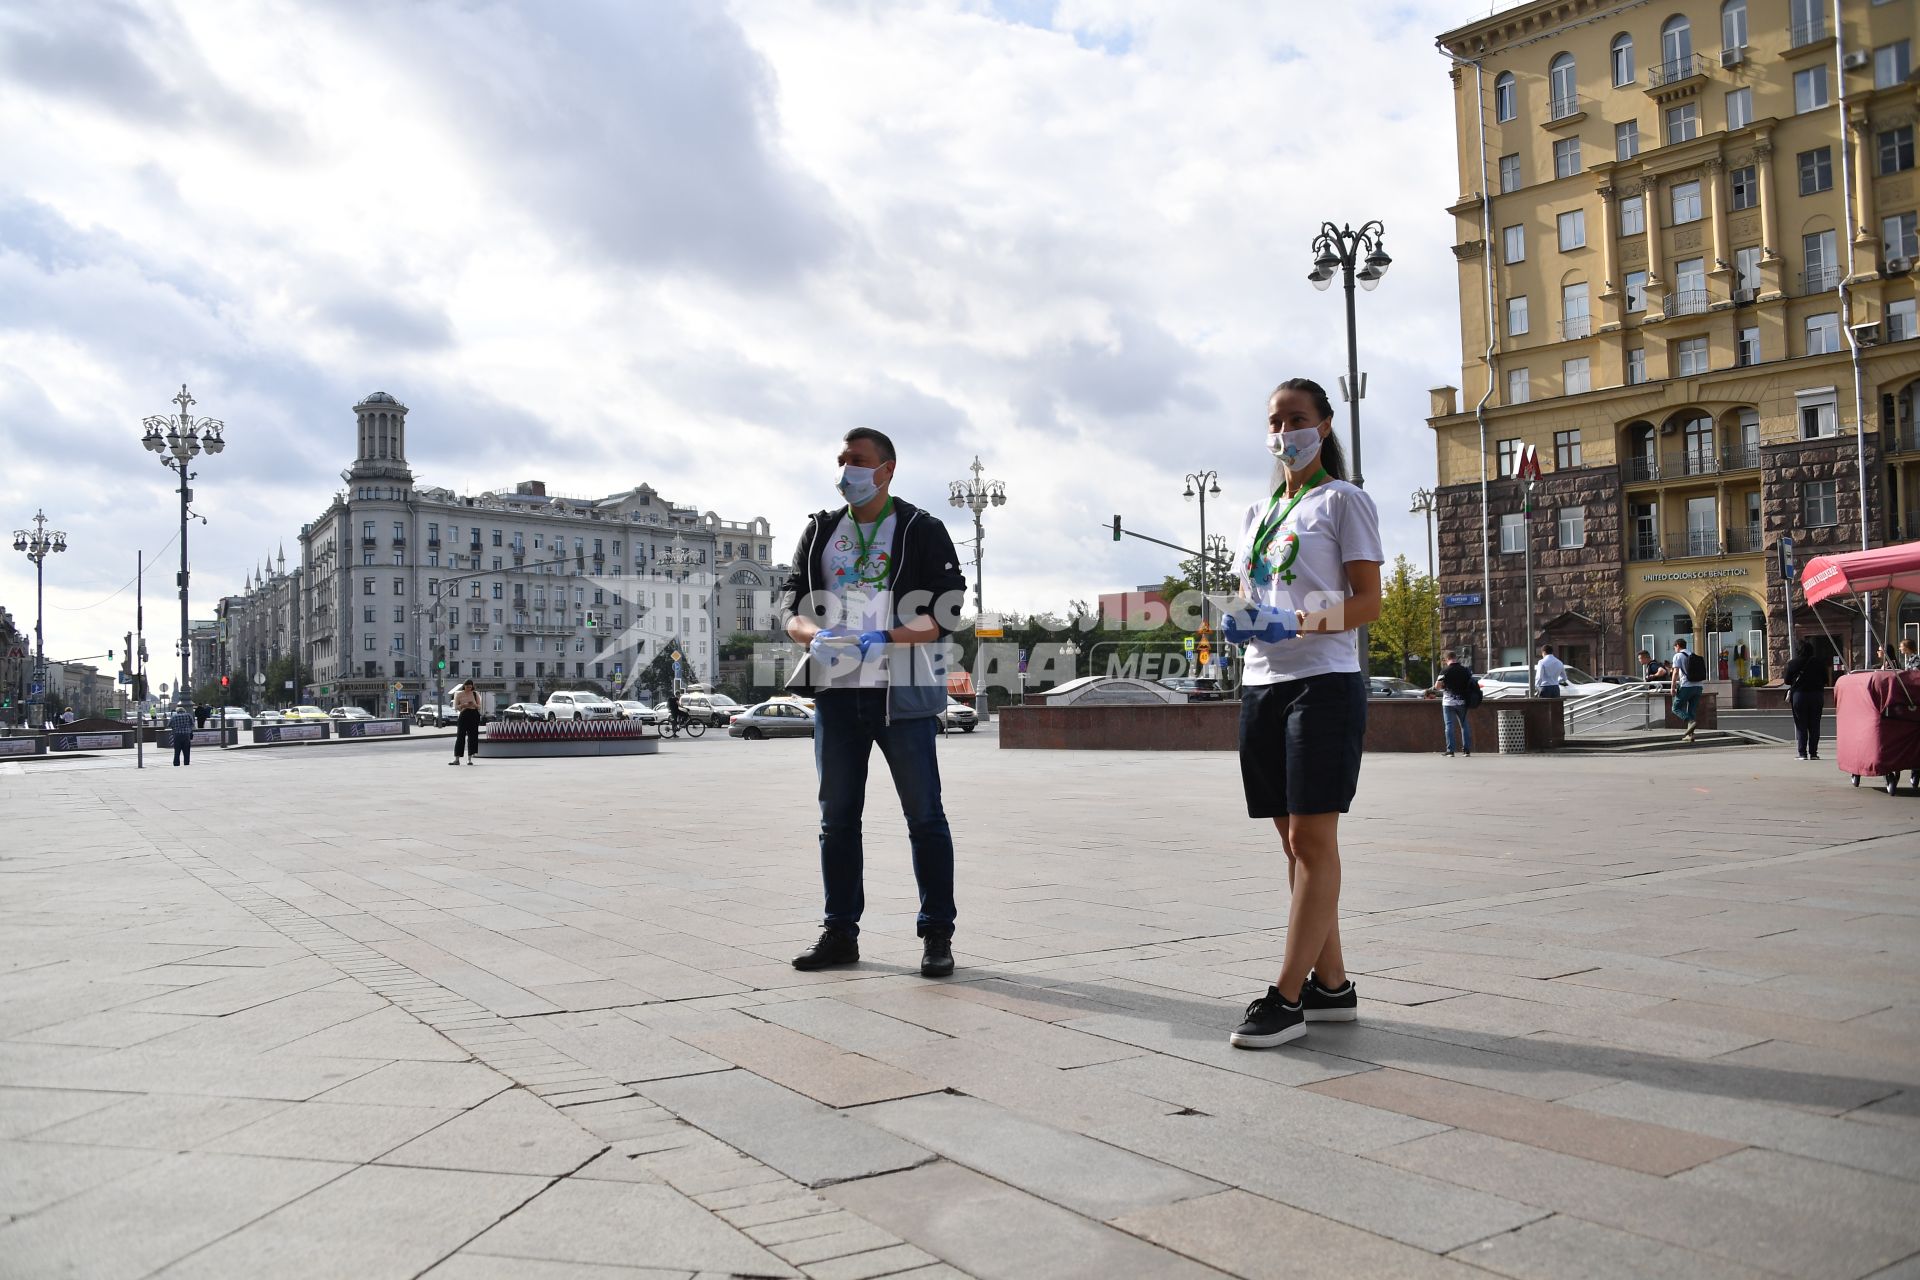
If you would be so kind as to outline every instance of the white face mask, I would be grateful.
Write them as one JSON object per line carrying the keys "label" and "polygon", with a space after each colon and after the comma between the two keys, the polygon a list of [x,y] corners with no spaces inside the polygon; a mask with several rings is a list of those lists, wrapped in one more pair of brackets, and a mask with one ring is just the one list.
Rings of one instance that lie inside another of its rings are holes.
{"label": "white face mask", "polygon": [[875,479],[877,468],[867,468],[850,465],[845,465],[836,487],[841,494],[851,505],[858,506],[871,501],[880,491]]}
{"label": "white face mask", "polygon": [[1322,435],[1316,426],[1268,434],[1267,445],[1271,453],[1291,471],[1299,470],[1312,461],[1321,449]]}

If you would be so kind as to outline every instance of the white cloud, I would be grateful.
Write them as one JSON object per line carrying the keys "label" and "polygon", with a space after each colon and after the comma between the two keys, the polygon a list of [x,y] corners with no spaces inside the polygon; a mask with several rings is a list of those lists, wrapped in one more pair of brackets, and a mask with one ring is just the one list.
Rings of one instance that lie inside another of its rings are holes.
{"label": "white cloud", "polygon": [[[630,4],[45,2],[0,17],[0,125],[13,146],[0,188],[0,506],[17,526],[43,505],[74,543],[49,569],[48,647],[57,656],[101,651],[127,628],[122,603],[86,610],[130,575],[134,547],[158,548],[173,532],[167,475],[138,446],[139,423],[186,381],[231,441],[197,482],[195,616],[323,507],[352,448],[351,403],[377,386],[408,402],[412,462],[424,481],[475,487],[540,476],[557,492],[602,492],[641,482],[734,516],[767,515],[784,544],[828,498],[838,433],[860,422],[889,429],[902,447],[901,492],[946,514],[944,487],[978,454],[1011,499],[987,517],[988,606],[1036,611],[1161,577],[1171,557],[1105,533],[1115,511],[1142,532],[1191,541],[1198,514],[1179,498],[1186,471],[1221,471],[1215,528],[1264,484],[1263,404],[1273,382],[1304,373],[1332,387],[1345,362],[1341,300],[1304,280],[1319,222],[1383,219],[1397,266],[1360,304],[1367,472],[1394,550],[1425,559],[1404,495],[1432,478],[1425,388],[1457,379],[1450,84],[1432,34],[1472,16],[1472,5],[1159,4],[1121,0]],[[31,625],[32,567],[16,554],[0,567],[0,600]]]}

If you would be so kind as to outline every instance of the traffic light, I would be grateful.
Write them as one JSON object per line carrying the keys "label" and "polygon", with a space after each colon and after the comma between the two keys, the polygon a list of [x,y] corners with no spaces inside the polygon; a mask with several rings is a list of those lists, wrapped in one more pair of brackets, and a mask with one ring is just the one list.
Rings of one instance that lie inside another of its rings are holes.
{"label": "traffic light", "polygon": [[121,669],[123,676],[130,677],[132,673],[133,659],[133,652],[132,633],[128,632],[126,636],[126,643],[124,648]]}
{"label": "traffic light", "polygon": [[586,612],[585,624],[587,628],[592,629],[597,627],[597,615],[591,611]]}
{"label": "traffic light", "polygon": [[1113,516],[1112,527],[1112,540],[1118,543],[1122,539],[1121,516],[1117,514]]}
{"label": "traffic light", "polygon": [[225,675],[220,677],[220,683],[223,690],[229,687],[229,677]]}

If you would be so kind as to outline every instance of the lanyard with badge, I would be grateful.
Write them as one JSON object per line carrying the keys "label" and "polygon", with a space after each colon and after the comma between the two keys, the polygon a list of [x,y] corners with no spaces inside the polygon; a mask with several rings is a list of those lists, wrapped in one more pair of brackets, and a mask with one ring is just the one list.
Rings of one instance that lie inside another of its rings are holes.
{"label": "lanyard with badge", "polygon": [[1283,550],[1277,564],[1268,565],[1268,551],[1276,535],[1302,500],[1318,485],[1329,478],[1325,468],[1320,467],[1276,515],[1275,511],[1284,495],[1284,487],[1274,493],[1266,516],[1258,526],[1245,567],[1248,580],[1257,585],[1267,585],[1276,574],[1290,586],[1296,579],[1291,569],[1299,551],[1299,538],[1294,532],[1289,531],[1282,540]]}
{"label": "lanyard with badge", "polygon": [[[858,576],[879,537],[880,530],[893,512],[894,500],[889,496],[872,526],[871,534],[865,533],[850,504],[847,510],[847,518],[854,528],[857,545],[854,567],[856,580],[867,585],[866,580]],[[889,588],[893,567],[890,557],[880,575],[878,586],[883,589]]]}

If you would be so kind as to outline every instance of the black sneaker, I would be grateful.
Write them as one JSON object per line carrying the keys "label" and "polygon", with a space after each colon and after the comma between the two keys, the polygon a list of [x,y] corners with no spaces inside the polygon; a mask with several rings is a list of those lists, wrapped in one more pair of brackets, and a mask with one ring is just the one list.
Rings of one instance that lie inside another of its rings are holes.
{"label": "black sneaker", "polygon": [[859,959],[857,939],[852,935],[831,928],[823,929],[819,939],[810,950],[792,960],[793,968],[806,971],[857,963]]}
{"label": "black sneaker", "polygon": [[1321,984],[1316,974],[1310,974],[1302,989],[1302,1002],[1307,1022],[1355,1021],[1357,1016],[1357,992],[1350,977],[1339,989],[1328,989]]}
{"label": "black sneaker", "polygon": [[923,939],[923,954],[920,970],[923,977],[946,977],[953,973],[955,967],[949,935],[931,934]]}
{"label": "black sneaker", "polygon": [[1305,1032],[1305,1017],[1302,1003],[1288,1004],[1277,988],[1270,986],[1266,994],[1248,1005],[1245,1021],[1230,1034],[1232,1047],[1250,1049],[1274,1047],[1302,1037]]}

